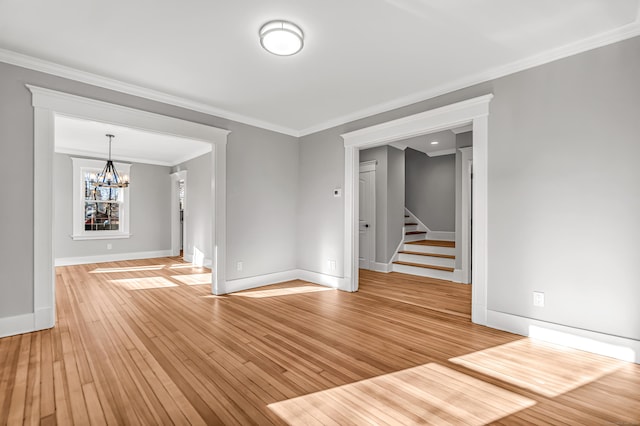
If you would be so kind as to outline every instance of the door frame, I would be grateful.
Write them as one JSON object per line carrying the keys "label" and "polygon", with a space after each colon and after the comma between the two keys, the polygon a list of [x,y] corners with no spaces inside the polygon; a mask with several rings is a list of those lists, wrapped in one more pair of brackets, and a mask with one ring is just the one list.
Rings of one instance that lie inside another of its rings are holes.
{"label": "door frame", "polygon": [[[369,259],[367,259],[369,270],[375,270],[376,256],[376,237],[377,233],[376,212],[377,207],[376,200],[376,174],[377,160],[370,160],[372,161],[361,162],[359,165],[359,173],[373,173],[372,188],[372,200],[373,208],[371,213],[370,228],[370,232],[374,236],[369,238],[369,244],[370,254]],[[358,267],[359,265],[359,256],[358,258]]]}
{"label": "door frame", "polygon": [[226,144],[229,131],[223,129],[114,104],[31,85],[25,85],[32,92],[32,105],[34,109],[34,197],[33,310],[33,331],[49,328],[55,326],[55,276],[53,238],[54,185],[53,166],[55,135],[55,115],[62,115],[177,136],[209,143],[212,147],[211,206],[213,260],[212,283],[212,294],[225,294],[226,200]]}
{"label": "door frame", "polygon": [[171,246],[172,256],[179,256],[181,247],[180,234],[180,220],[179,197],[179,193],[178,186],[180,181],[184,181],[185,190],[183,218],[182,225],[182,233],[183,239],[182,243],[183,247],[188,247],[187,243],[187,235],[186,231],[187,227],[187,213],[188,204],[187,181],[187,170],[182,170],[171,174],[171,222]]}
{"label": "door frame", "polygon": [[359,150],[388,144],[397,141],[426,134],[471,124],[474,137],[473,162],[474,166],[473,195],[473,230],[472,255],[474,263],[472,270],[472,322],[485,325],[487,322],[487,276],[488,254],[487,234],[488,138],[488,126],[489,104],[494,94],[482,96],[350,132],[341,135],[344,141],[345,151],[345,170],[344,263],[344,280],[346,291],[358,291],[358,207],[358,190]]}

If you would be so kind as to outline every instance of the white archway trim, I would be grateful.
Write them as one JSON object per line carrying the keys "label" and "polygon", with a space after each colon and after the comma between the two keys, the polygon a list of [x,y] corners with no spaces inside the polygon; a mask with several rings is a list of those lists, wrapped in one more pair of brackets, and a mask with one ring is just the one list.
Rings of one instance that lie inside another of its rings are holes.
{"label": "white archway trim", "polygon": [[488,124],[489,104],[494,95],[490,94],[428,111],[343,134],[345,149],[345,230],[344,249],[345,291],[358,291],[358,240],[357,235],[358,213],[358,196],[359,149],[367,148],[387,144],[409,138],[469,124],[473,127],[474,146],[473,153],[474,174],[473,187],[473,234],[472,255],[473,259],[472,280],[472,321],[483,325],[487,323],[487,192],[488,176],[487,172]]}
{"label": "white archway trim", "polygon": [[127,127],[207,142],[212,145],[212,165],[213,169],[211,187],[213,204],[212,209],[212,234],[213,258],[212,291],[215,295],[225,293],[224,251],[226,234],[226,144],[229,131],[209,126],[69,94],[35,86],[27,85],[32,94],[32,103],[34,110],[34,322],[33,331],[53,327],[55,323],[55,279],[53,241],[53,218],[50,213],[53,209],[53,160],[55,136],[54,119],[55,115],[64,115],[89,120],[110,123]]}

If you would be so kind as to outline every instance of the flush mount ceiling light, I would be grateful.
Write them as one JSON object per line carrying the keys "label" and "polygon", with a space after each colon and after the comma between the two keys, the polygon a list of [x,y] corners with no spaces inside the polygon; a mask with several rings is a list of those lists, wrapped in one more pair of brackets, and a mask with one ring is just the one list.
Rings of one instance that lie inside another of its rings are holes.
{"label": "flush mount ceiling light", "polygon": [[432,140],[431,145],[436,145],[440,143],[437,141],[433,141]]}
{"label": "flush mount ceiling light", "polygon": [[302,31],[298,26],[291,22],[282,20],[275,20],[266,23],[261,27],[259,32],[261,45],[264,49],[273,54],[281,56],[288,56],[296,54],[302,49],[303,45],[304,35]]}

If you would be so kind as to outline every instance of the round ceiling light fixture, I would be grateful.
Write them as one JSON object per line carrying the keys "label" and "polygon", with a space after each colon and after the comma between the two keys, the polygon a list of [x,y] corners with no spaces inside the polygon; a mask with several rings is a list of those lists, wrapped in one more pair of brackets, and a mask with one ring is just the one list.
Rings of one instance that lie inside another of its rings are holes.
{"label": "round ceiling light fixture", "polygon": [[268,22],[261,27],[259,32],[261,45],[264,49],[273,54],[281,56],[289,56],[297,53],[302,49],[303,45],[304,35],[300,27],[291,22],[282,20],[274,20]]}

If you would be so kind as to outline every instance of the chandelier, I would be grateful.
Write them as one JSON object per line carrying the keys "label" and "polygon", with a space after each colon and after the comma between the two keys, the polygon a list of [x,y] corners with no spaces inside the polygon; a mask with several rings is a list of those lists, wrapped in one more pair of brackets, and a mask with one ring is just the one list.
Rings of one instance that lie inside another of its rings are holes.
{"label": "chandelier", "polygon": [[125,174],[122,176],[118,173],[112,160],[111,159],[111,148],[112,140],[115,136],[111,134],[105,134],[109,139],[109,153],[107,162],[102,171],[96,175],[92,173],[90,176],[90,183],[97,187],[112,188],[125,188],[129,186],[129,176]]}

